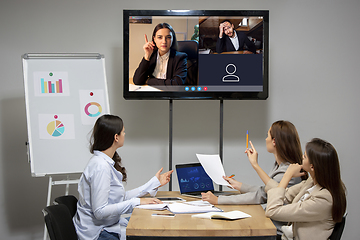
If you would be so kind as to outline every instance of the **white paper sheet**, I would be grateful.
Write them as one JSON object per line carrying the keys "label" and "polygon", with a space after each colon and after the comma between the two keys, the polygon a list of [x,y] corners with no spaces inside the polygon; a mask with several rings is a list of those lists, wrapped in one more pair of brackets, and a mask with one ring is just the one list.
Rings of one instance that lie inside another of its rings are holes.
{"label": "white paper sheet", "polygon": [[229,186],[231,189],[231,185],[225,180],[223,178],[225,175],[224,169],[219,155],[196,154],[197,157],[199,161],[203,167],[205,171],[214,182],[219,185]]}

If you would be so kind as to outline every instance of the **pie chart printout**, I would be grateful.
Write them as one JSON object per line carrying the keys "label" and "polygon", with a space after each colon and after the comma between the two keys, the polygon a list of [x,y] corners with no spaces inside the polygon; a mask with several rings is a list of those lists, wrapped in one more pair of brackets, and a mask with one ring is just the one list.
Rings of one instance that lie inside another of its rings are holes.
{"label": "pie chart printout", "polygon": [[50,135],[54,137],[58,137],[62,135],[64,133],[65,129],[65,127],[61,121],[57,120],[50,122],[47,126],[47,131]]}
{"label": "pie chart printout", "polygon": [[75,130],[74,115],[72,114],[39,114],[39,138],[41,139],[56,140],[75,139]]}

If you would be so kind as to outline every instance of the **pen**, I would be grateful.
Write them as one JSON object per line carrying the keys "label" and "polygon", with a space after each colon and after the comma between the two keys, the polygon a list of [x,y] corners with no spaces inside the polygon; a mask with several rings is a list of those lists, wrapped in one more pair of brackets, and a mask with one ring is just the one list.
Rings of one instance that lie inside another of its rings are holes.
{"label": "pen", "polygon": [[246,140],[246,149],[248,149],[248,131],[247,129]]}
{"label": "pen", "polygon": [[232,178],[236,175],[232,174],[232,175],[228,177],[231,178]]}
{"label": "pen", "polygon": [[155,213],[151,215],[153,216],[168,217],[175,217],[175,214],[169,213],[170,214],[164,213]]}

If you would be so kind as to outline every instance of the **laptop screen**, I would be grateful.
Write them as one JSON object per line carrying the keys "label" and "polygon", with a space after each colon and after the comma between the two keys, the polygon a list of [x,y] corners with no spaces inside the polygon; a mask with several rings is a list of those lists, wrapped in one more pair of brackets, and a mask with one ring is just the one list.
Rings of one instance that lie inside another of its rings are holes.
{"label": "laptop screen", "polygon": [[213,191],[214,189],[213,183],[212,180],[207,174],[200,163],[194,163],[192,164],[184,164],[176,165],[176,169],[180,190],[181,194],[187,193],[198,192],[202,192]]}

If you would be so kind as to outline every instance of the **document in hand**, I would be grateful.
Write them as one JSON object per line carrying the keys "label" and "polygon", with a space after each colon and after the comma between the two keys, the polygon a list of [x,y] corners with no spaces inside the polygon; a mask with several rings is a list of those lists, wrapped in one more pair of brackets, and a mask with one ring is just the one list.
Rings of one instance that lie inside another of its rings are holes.
{"label": "document in hand", "polygon": [[191,205],[184,203],[174,203],[170,204],[155,204],[141,205],[137,206],[137,208],[153,210],[166,210],[166,209],[175,214],[190,213],[196,213],[217,212],[222,212],[222,210],[212,205],[201,206]]}
{"label": "document in hand", "polygon": [[251,215],[245,213],[237,210],[233,210],[235,211],[225,212],[219,212],[221,213],[215,212],[210,212],[193,215],[192,216],[192,217],[210,219],[216,219],[233,220],[245,218],[251,217]]}
{"label": "document in hand", "polygon": [[205,171],[214,182],[219,185],[223,185],[228,186],[232,188],[230,184],[225,180],[224,181],[223,176],[225,176],[225,172],[219,155],[217,154],[215,155],[197,154],[196,155],[199,161],[203,167]]}

